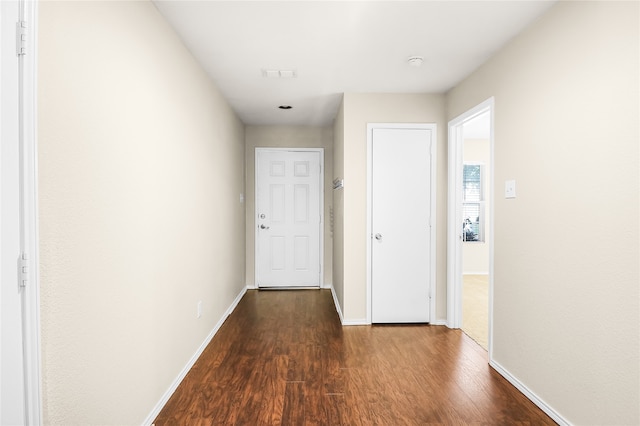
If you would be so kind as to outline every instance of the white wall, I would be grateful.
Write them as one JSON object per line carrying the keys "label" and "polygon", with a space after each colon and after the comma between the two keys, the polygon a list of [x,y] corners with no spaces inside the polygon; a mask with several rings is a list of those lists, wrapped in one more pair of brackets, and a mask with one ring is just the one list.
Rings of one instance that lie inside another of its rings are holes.
{"label": "white wall", "polygon": [[484,192],[485,200],[484,223],[485,242],[463,242],[463,274],[489,274],[489,242],[488,237],[490,233],[490,226],[491,200],[492,192],[489,184],[490,160],[490,144],[488,139],[465,139],[463,149],[463,162],[473,164],[482,164],[484,167]]}
{"label": "white wall", "polygon": [[[244,189],[244,128],[210,80],[150,2],[40,2],[39,51],[39,178],[44,425],[141,424],[244,286],[244,207],[238,200]],[[203,301],[203,316],[196,319],[197,301]]]}
{"label": "white wall", "polygon": [[[366,243],[367,205],[366,201],[367,187],[367,123],[437,123],[437,228],[435,234],[437,242],[437,253],[446,253],[446,188],[447,176],[446,153],[446,123],[444,119],[444,96],[424,94],[366,94],[346,93],[343,98],[342,115],[339,119],[343,127],[343,134],[335,137],[341,138],[344,181],[342,222],[340,227],[335,228],[336,238],[343,242],[343,274],[340,278],[343,283],[343,303],[341,307],[346,321],[353,322],[366,322]],[[436,284],[437,290],[436,311],[437,319],[446,319],[446,256],[440,254],[437,258]]]}
{"label": "white wall", "polygon": [[245,134],[246,206],[246,285],[253,288],[255,284],[255,232],[256,228],[255,219],[255,147],[284,148],[324,148],[324,185],[325,189],[324,200],[324,216],[325,220],[324,233],[324,286],[330,286],[332,281],[332,249],[330,225],[329,221],[332,198],[331,190],[333,154],[333,129],[329,127],[277,126],[247,126]]}
{"label": "white wall", "polygon": [[[495,263],[493,313],[493,359],[569,422],[576,424],[640,424],[640,393],[639,226],[639,124],[639,58],[639,2],[561,2],[447,95],[447,118],[453,118],[491,96],[495,96],[495,193],[499,195],[506,179],[516,179],[517,199],[495,198]],[[522,239],[522,223],[528,224],[527,239]]]}

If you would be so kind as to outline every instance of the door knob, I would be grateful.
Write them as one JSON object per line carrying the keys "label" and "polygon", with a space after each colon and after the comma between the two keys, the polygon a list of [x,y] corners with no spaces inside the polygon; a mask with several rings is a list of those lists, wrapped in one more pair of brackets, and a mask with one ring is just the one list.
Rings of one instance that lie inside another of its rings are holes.
{"label": "door knob", "polygon": [[269,226],[264,226],[266,225],[262,224],[260,225],[260,229],[269,229]]}
{"label": "door knob", "polygon": [[382,235],[380,233],[376,233],[378,234],[375,234],[375,239],[379,241],[383,240],[382,239]]}

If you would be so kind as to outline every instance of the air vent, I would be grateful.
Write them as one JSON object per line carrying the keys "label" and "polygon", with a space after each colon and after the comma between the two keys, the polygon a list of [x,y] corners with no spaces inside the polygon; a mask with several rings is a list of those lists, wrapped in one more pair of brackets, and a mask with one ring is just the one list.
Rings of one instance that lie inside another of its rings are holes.
{"label": "air vent", "polygon": [[262,75],[264,78],[275,79],[281,79],[296,78],[298,73],[294,70],[286,70],[266,69],[262,69]]}

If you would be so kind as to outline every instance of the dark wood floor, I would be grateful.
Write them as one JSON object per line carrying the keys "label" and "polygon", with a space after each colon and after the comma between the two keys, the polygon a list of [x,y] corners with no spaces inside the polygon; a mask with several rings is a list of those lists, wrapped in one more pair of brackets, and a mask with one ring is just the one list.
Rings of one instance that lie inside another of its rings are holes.
{"label": "dark wood floor", "polygon": [[542,425],[555,423],[488,365],[486,352],[463,333],[440,326],[417,325],[341,327],[329,290],[298,291],[249,291],[222,327],[156,419],[155,425],[396,425],[461,424]]}

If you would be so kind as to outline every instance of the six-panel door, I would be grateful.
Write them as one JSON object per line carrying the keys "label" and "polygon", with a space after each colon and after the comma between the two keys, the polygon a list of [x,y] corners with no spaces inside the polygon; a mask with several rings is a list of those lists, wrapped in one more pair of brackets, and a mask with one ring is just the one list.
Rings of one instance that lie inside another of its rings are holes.
{"label": "six-panel door", "polygon": [[318,287],[320,283],[320,229],[321,223],[320,204],[320,151],[257,150],[256,209],[256,281],[259,287]]}

